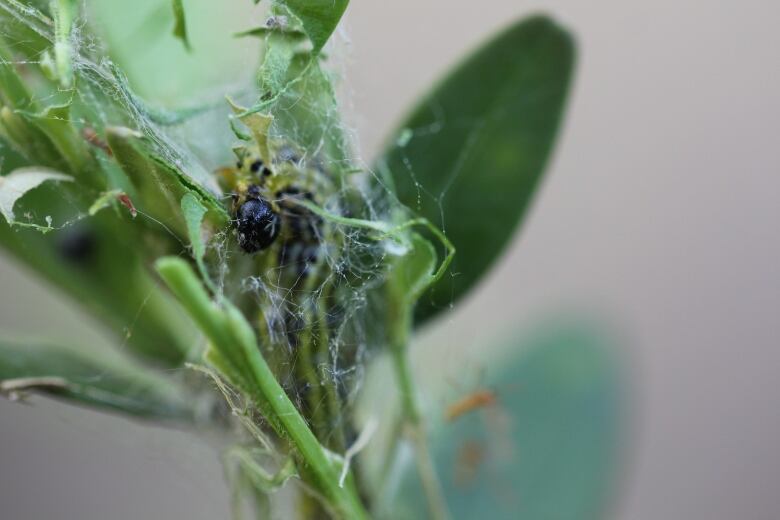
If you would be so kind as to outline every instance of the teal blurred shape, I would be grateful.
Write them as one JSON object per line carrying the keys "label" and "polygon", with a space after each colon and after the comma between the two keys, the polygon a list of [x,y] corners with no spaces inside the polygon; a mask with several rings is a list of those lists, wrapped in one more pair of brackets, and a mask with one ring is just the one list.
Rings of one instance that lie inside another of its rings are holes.
{"label": "teal blurred shape", "polygon": [[[495,394],[495,403],[474,409],[438,426],[431,434],[430,445],[452,517],[458,519],[594,520],[607,517],[615,481],[620,440],[620,411],[623,398],[620,381],[620,365],[614,346],[617,342],[593,325],[556,323],[541,330],[526,340],[512,342],[509,356],[490,366],[487,380],[479,389]],[[428,510],[412,463],[393,507],[392,518],[425,518]]]}

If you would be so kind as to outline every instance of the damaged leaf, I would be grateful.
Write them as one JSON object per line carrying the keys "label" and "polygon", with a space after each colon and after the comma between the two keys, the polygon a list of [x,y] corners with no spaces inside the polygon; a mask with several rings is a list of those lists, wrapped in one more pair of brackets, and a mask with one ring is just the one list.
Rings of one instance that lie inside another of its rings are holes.
{"label": "damaged leaf", "polygon": [[249,113],[247,109],[236,104],[228,97],[227,100],[237,118],[245,125],[249,128],[257,145],[260,156],[264,163],[271,164],[272,160],[269,144],[269,138],[270,128],[274,120],[273,116],[257,112]]}
{"label": "damaged leaf", "polygon": [[55,181],[62,182],[73,181],[72,177],[50,169],[42,167],[26,167],[17,169],[5,176],[0,176],[0,212],[9,224],[15,222],[15,218],[13,210],[14,205],[18,199],[25,195],[29,191],[39,186],[46,181]]}

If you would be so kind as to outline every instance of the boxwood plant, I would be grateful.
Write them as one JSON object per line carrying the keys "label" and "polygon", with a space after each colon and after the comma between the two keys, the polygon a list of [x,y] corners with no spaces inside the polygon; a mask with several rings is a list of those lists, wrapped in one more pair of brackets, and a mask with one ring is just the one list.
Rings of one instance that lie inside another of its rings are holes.
{"label": "boxwood plant", "polygon": [[[173,60],[154,77],[141,76],[127,58],[140,50],[115,44],[104,13],[128,8],[104,2],[0,0],[0,242],[6,253],[68,295],[115,333],[122,361],[110,364],[53,340],[41,345],[0,338],[0,392],[15,400],[37,393],[150,421],[219,433],[225,444],[223,458],[238,517],[251,508],[261,519],[269,515],[347,518],[595,518],[603,515],[612,472],[616,406],[616,373],[599,335],[586,325],[554,326],[510,343],[509,356],[485,361],[492,375],[444,411],[421,406],[408,355],[410,338],[469,294],[499,258],[528,209],[550,157],[572,79],[576,48],[569,33],[546,16],[534,16],[511,24],[460,63],[429,91],[390,137],[386,150],[369,165],[356,158],[349,129],[341,119],[332,61],[339,48],[330,43],[348,0],[272,0],[253,7],[263,21],[234,35],[215,30],[195,38],[186,21],[201,8],[178,0],[157,3],[133,40],[138,49],[155,37],[194,55],[227,39],[241,38],[259,54],[248,78],[215,91],[193,85],[179,103],[167,104],[149,95],[155,81],[183,74]],[[391,362],[394,385],[380,396],[363,396],[368,369],[383,359]],[[370,399],[398,399],[391,413],[374,413]],[[203,54],[202,68],[219,65],[213,52]]]}

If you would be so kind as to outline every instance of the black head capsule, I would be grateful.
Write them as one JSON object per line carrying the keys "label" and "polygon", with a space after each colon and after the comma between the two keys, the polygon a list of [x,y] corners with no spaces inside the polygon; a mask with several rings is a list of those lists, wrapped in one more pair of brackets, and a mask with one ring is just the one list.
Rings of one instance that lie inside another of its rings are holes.
{"label": "black head capsule", "polygon": [[280,217],[273,209],[270,203],[262,198],[249,198],[237,210],[235,223],[238,233],[239,244],[246,253],[254,253],[267,248],[274,242],[280,231]]}

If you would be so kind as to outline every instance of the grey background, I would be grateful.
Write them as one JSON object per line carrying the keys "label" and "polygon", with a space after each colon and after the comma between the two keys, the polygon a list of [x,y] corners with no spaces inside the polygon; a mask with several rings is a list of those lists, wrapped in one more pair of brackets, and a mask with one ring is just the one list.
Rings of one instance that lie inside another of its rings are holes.
{"label": "grey background", "polygon": [[[778,243],[780,142],[780,37],[777,5],[768,1],[549,1],[542,3],[501,0],[468,3],[439,0],[382,2],[365,0],[351,5],[347,28],[352,53],[346,69],[362,151],[371,158],[388,129],[414,98],[462,53],[517,16],[543,7],[576,32],[581,46],[579,73],[566,127],[548,177],[522,234],[478,293],[420,340],[418,362],[436,359],[449,376],[464,362],[477,363],[475,349],[497,334],[532,323],[561,309],[585,309],[609,318],[625,332],[633,393],[631,438],[615,517],[626,519],[774,519],[780,510],[780,451],[774,446],[780,434],[777,375],[780,364],[780,247]],[[0,501],[3,519],[225,518],[228,498],[214,449],[188,435],[37,401],[26,407],[0,401]],[[0,329],[4,334],[46,336],[103,341],[100,331],[64,300],[53,301],[48,291],[4,259],[0,265]]]}

